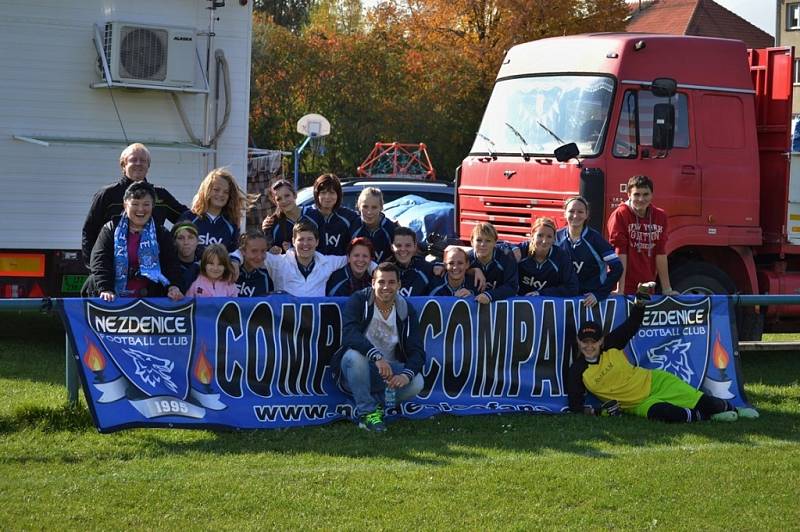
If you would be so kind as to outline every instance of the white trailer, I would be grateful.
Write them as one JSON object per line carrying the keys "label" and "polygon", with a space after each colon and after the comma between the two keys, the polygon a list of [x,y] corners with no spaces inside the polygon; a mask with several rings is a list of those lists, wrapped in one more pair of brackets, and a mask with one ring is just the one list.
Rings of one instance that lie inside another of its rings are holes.
{"label": "white trailer", "polygon": [[[166,0],[0,0],[0,140],[0,177],[4,186],[0,196],[0,297],[75,295],[83,273],[79,254],[82,226],[94,192],[120,177],[119,154],[129,142],[143,142],[151,149],[152,161],[148,181],[164,186],[184,204],[190,204],[200,181],[212,167],[227,166],[246,191],[252,1]],[[226,122],[223,132],[216,132]]]}

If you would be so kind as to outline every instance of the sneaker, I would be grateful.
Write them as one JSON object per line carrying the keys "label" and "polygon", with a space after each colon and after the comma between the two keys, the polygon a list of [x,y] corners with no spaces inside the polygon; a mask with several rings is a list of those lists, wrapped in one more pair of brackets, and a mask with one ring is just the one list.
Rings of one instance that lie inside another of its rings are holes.
{"label": "sneaker", "polygon": [[386,426],[383,420],[383,415],[382,408],[378,407],[376,410],[368,414],[361,415],[359,418],[359,427],[368,431],[379,433],[386,432]]}
{"label": "sneaker", "polygon": [[756,409],[747,407],[737,407],[736,410],[739,418],[748,419],[756,419],[760,417],[759,413]]}
{"label": "sneaker", "polygon": [[729,410],[731,411],[726,411],[715,414],[711,416],[712,421],[725,422],[733,422],[738,419],[738,415],[736,411]]}

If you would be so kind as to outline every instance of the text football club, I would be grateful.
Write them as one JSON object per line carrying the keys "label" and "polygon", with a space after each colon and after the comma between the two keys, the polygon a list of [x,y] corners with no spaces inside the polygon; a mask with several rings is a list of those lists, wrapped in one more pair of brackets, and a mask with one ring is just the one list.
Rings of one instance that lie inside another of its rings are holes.
{"label": "text football club", "polygon": [[[294,298],[288,295],[249,299],[119,300],[113,303],[65,298],[61,309],[74,349],[84,389],[97,426],[102,432],[137,426],[172,426],[272,428],[318,424],[353,417],[352,401],[340,391],[330,372],[329,361],[342,342],[342,298]],[[587,320],[600,321],[606,333],[626,319],[629,307],[624,298],[611,298],[587,311],[576,298],[515,298],[483,305],[455,298],[409,298],[417,312],[427,360],[422,373],[425,385],[417,397],[390,410],[389,415],[420,419],[444,412],[461,415],[508,412],[564,412],[567,404],[564,374],[578,354],[573,339],[579,324]],[[643,325],[627,353],[634,364],[671,371],[693,386],[745,405],[734,352],[728,303],[724,297],[661,298],[648,306]]]}

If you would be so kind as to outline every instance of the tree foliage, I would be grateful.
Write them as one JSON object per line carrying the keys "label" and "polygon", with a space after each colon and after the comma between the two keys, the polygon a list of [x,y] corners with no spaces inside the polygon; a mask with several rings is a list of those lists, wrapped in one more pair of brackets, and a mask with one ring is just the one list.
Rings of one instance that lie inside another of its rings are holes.
{"label": "tree foliage", "polygon": [[278,26],[270,17],[258,13],[254,22],[251,109],[251,132],[259,146],[290,150],[304,139],[294,128],[300,116],[313,112],[322,114],[331,121],[331,135],[326,140],[327,152],[323,155],[304,155],[303,170],[311,174],[328,171],[351,176],[376,141],[425,142],[439,176],[450,177],[470,148],[504,52],[515,44],[547,37],[579,33],[623,30],[627,9],[623,0],[389,0],[380,3],[364,14],[360,0],[318,0],[301,32]]}
{"label": "tree foliage", "polygon": [[276,24],[285,27],[291,31],[297,32],[308,23],[311,10],[314,6],[314,0],[255,0],[254,7],[254,11],[265,16]]}

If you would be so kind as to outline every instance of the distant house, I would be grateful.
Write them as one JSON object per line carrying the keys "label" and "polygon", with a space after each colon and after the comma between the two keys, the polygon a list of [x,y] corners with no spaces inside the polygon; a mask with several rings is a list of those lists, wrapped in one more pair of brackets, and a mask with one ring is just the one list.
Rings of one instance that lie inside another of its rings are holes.
{"label": "distant house", "polygon": [[781,46],[794,46],[795,50],[793,87],[793,94],[792,113],[796,118],[800,113],[800,59],[797,58],[798,49],[800,49],[800,1],[784,0],[776,0],[778,3],[778,9],[776,25],[777,30],[776,37],[776,45]]}
{"label": "distant house", "polygon": [[750,48],[761,48],[774,46],[775,38],[712,0],[643,0],[639,2],[629,2],[631,16],[625,30],[631,32],[658,33],[726,38],[742,40]]}

